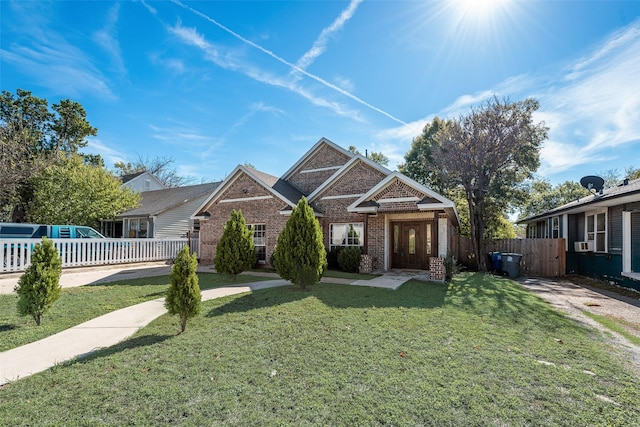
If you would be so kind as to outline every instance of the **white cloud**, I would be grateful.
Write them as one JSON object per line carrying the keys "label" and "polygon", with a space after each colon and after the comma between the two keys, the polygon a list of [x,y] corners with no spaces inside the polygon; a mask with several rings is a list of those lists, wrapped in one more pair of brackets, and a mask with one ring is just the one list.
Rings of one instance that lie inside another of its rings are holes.
{"label": "white cloud", "polygon": [[118,28],[117,26],[120,6],[117,2],[109,11],[107,17],[106,22],[104,27],[93,34],[93,40],[105,50],[111,59],[113,67],[117,73],[122,75],[126,74],[126,69],[121,54],[120,46],[117,38],[118,32]]}
{"label": "white cloud", "polygon": [[100,97],[112,99],[116,98],[106,78],[87,53],[74,45],[61,35],[49,28],[49,23],[43,12],[26,2],[15,4],[11,6],[18,9],[24,5],[25,10],[17,10],[15,26],[20,27],[21,41],[5,44],[6,48],[0,50],[0,57],[3,62],[10,63],[21,70],[24,75],[30,77],[40,85],[48,88],[55,93],[61,93],[66,96],[79,97],[83,94],[88,93]]}
{"label": "white cloud", "polygon": [[537,121],[543,121],[550,128],[549,137],[541,149],[541,167],[538,173],[548,175],[562,172],[581,165],[600,164],[600,168],[617,161],[622,167],[630,160],[617,158],[616,147],[632,145],[640,146],[640,19],[615,32],[592,50],[590,54],[575,60],[557,75],[537,76],[523,75],[510,78],[493,88],[476,93],[460,96],[450,105],[438,112],[404,126],[387,129],[376,135],[382,140],[396,141],[396,145],[392,145],[390,152],[405,152],[409,150],[412,139],[420,133],[425,124],[437,116],[443,118],[455,118],[459,115],[468,113],[470,108],[495,95],[515,101],[530,97],[538,99],[541,106],[533,118]]}
{"label": "white cloud", "polygon": [[105,162],[106,168],[112,168],[115,163],[120,162],[126,162],[127,155],[103,143],[100,139],[96,138],[87,138],[88,143],[87,146],[83,151],[93,154],[97,154],[101,155]]}
{"label": "white cloud", "polygon": [[[195,9],[182,3],[178,0],[173,0],[174,3],[199,16],[231,35],[245,44],[254,48],[265,54],[280,63],[285,65],[294,71],[354,101],[359,104],[379,113],[394,121],[403,125],[407,125],[404,121],[371,104],[351,93],[326,80],[303,69],[279,56],[273,52],[235,32],[214,19]],[[175,33],[191,44],[200,48],[208,53],[210,52],[211,45],[193,29],[187,32],[181,31]],[[302,94],[303,92],[298,86],[290,84],[278,84],[278,86],[290,89],[295,93]],[[208,57],[219,65],[224,66],[220,61],[219,57],[215,51],[216,55],[211,56],[210,53]],[[338,104],[331,102],[322,102],[315,105],[322,105],[330,108]],[[255,71],[251,74],[244,72],[251,77],[265,74],[259,73]],[[273,80],[266,79],[261,81],[267,83]],[[233,68],[228,64],[226,68]],[[233,64],[236,67],[240,64]]]}

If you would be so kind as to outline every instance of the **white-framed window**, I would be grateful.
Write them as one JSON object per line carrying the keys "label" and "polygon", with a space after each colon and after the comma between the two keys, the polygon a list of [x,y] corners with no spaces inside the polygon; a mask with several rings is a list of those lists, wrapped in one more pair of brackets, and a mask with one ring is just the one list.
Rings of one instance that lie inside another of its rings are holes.
{"label": "white-framed window", "polygon": [[256,250],[256,254],[258,258],[258,262],[262,264],[266,263],[266,224],[248,224],[247,227],[253,231],[253,240]]}
{"label": "white-framed window", "polygon": [[551,238],[559,238],[560,236],[560,217],[555,216],[557,217],[553,217],[550,219],[551,223],[551,232],[552,230]]}
{"label": "white-framed window", "polygon": [[606,246],[607,238],[607,218],[606,211],[601,212],[591,213],[586,213],[586,241],[593,241],[594,248],[594,252],[606,252],[607,248]]}
{"label": "white-framed window", "polygon": [[344,224],[330,224],[330,247],[364,246],[364,223],[346,223]]}

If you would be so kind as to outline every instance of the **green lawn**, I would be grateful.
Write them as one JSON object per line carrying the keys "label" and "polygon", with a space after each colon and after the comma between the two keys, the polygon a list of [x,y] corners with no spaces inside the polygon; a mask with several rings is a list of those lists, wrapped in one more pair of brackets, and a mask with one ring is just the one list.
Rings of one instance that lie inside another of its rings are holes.
{"label": "green lawn", "polygon": [[[18,298],[16,294],[8,295],[0,295],[0,352],[44,338],[109,312],[150,300],[163,297],[168,289],[168,275],[150,278],[134,279],[80,287],[63,289],[60,297],[43,317],[42,324],[37,327],[31,317],[19,317],[16,306]],[[231,284],[229,277],[220,275],[203,273],[198,275],[201,289],[208,289]],[[236,283],[242,283],[265,280],[261,277],[239,276]]]}
{"label": "green lawn", "polygon": [[184,334],[177,335],[179,319],[175,316],[162,316],[132,338],[116,346],[0,388],[0,424],[49,426],[158,425],[336,425],[559,426],[640,426],[640,378],[631,372],[613,348],[603,343],[600,333],[583,327],[553,310],[550,306],[508,279],[478,274],[460,274],[449,285],[410,281],[396,291],[344,285],[322,284],[307,292],[290,287],[275,288],[204,302],[202,315],[191,320]]}
{"label": "green lawn", "polygon": [[340,278],[356,280],[369,280],[380,276],[380,274],[364,273],[352,273],[336,270],[326,270],[323,274],[323,278]]}

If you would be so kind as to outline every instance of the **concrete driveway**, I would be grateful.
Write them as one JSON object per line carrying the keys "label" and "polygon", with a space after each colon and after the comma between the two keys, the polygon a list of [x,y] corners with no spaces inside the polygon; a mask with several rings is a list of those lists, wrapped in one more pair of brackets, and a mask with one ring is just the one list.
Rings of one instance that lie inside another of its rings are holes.
{"label": "concrete driveway", "polygon": [[532,291],[561,311],[567,313],[570,317],[579,322],[605,332],[611,337],[611,343],[629,356],[630,360],[640,375],[640,348],[632,343],[622,336],[606,328],[602,325],[584,314],[585,311],[617,320],[628,325],[628,332],[640,338],[640,300],[627,297],[608,291],[576,284],[566,280],[543,278],[521,278],[517,280],[526,288]]}

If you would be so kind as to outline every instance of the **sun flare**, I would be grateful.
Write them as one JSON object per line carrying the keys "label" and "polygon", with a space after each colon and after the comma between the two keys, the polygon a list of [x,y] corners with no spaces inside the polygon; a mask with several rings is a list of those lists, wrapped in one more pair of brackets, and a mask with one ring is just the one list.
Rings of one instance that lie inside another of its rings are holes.
{"label": "sun flare", "polygon": [[511,0],[450,0],[452,4],[458,12],[461,17],[466,20],[470,20],[483,21],[489,19],[494,15],[501,12],[505,8],[507,7]]}

